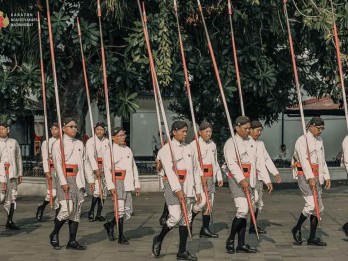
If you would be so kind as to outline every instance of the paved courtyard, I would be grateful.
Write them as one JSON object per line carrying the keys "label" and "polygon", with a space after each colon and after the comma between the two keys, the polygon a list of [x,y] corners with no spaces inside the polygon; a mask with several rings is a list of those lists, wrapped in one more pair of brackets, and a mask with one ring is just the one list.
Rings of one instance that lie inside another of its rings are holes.
{"label": "paved courtyard", "polygon": [[[221,236],[217,239],[211,239],[199,238],[199,229],[201,225],[201,217],[197,216],[194,225],[194,233],[193,240],[188,242],[188,250],[198,256],[199,260],[340,260],[344,261],[348,260],[348,244],[343,233],[340,228],[348,219],[348,186],[335,182],[334,188],[324,193],[325,213],[319,226],[319,235],[328,243],[328,247],[300,246],[293,245],[290,230],[300,213],[304,202],[297,189],[289,188],[285,186],[279,187],[270,195],[265,195],[265,209],[259,216],[259,226],[265,227],[268,233],[262,236],[259,243],[254,235],[247,235],[247,243],[257,247],[259,252],[255,254],[238,254],[228,255],[225,250],[225,243],[235,209],[227,187],[219,189],[216,198],[214,221],[214,230]],[[145,193],[134,199],[135,214],[125,225],[125,235],[131,243],[127,246],[122,246],[108,240],[102,225],[104,223],[96,222],[90,223],[86,218],[91,199],[88,197],[83,207],[83,215],[78,234],[79,242],[88,245],[88,250],[82,251],[66,250],[64,246],[59,252],[51,248],[48,237],[53,227],[53,214],[47,207],[43,222],[37,222],[34,216],[36,209],[42,198],[19,198],[14,219],[22,229],[18,231],[9,231],[5,229],[6,216],[3,207],[0,212],[0,261],[13,260],[37,261],[44,260],[104,261],[109,260],[127,261],[140,260],[154,260],[151,254],[151,245],[154,234],[160,231],[158,219],[161,212],[164,200],[161,193]],[[165,239],[160,260],[175,260],[178,244],[178,229],[172,229]],[[68,226],[64,225],[61,231],[60,238],[61,245],[65,246],[68,238]],[[107,218],[112,218],[112,205],[110,198],[105,205],[104,212]],[[306,239],[309,233],[309,223],[305,222],[303,229],[303,238]]]}

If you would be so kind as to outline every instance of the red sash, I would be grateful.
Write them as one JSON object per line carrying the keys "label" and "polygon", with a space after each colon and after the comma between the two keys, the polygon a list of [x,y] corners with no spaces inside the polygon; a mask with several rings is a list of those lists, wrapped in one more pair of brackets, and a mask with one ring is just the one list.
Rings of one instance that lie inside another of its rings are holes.
{"label": "red sash", "polygon": [[203,176],[206,177],[213,177],[213,168],[212,164],[206,164],[208,165],[203,165]]}
{"label": "red sash", "polygon": [[114,173],[116,180],[123,180],[125,179],[126,171],[127,170],[114,170]]}
{"label": "red sash", "polygon": [[[309,164],[311,165],[312,171],[314,176],[317,177],[319,176],[319,164],[313,163]],[[301,164],[298,162],[296,162],[297,173],[299,176],[303,176],[304,174]]]}
{"label": "red sash", "polygon": [[[249,163],[245,163],[247,164],[242,164],[243,172],[245,178],[247,179],[251,178],[250,177],[251,164]],[[233,175],[230,171],[228,174],[229,177],[233,177]]]}
{"label": "red sash", "polygon": [[78,170],[78,165],[76,164],[66,164],[66,173],[68,177],[70,177],[77,176]]}

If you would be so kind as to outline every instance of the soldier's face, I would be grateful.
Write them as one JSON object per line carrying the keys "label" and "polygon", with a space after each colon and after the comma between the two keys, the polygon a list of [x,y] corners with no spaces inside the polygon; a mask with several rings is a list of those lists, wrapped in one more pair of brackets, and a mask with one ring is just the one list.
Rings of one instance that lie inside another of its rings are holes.
{"label": "soldier's face", "polygon": [[96,128],[95,127],[95,132],[96,136],[100,139],[104,137],[105,131],[105,129],[103,127],[99,126]]}
{"label": "soldier's face", "polygon": [[57,138],[59,138],[59,128],[54,126],[51,128],[51,133],[52,137]]}
{"label": "soldier's face", "polygon": [[313,134],[313,136],[317,137],[320,136],[323,131],[324,131],[325,127],[323,126],[313,126],[313,125],[309,127],[309,131]]}
{"label": "soldier's face", "polygon": [[70,122],[65,125],[64,124],[63,130],[64,134],[65,134],[70,137],[72,137],[72,138],[76,136],[77,132],[77,125],[75,121],[72,121]]}
{"label": "soldier's face", "polygon": [[249,123],[239,126],[236,127],[236,131],[239,136],[245,139],[246,138],[250,135],[250,123]]}
{"label": "soldier's face", "polygon": [[207,128],[207,129],[199,131],[199,134],[202,139],[207,142],[208,141],[211,139],[212,134],[212,130],[211,128]]}
{"label": "soldier's face", "polygon": [[264,128],[261,127],[253,129],[251,127],[250,131],[250,135],[254,140],[258,140],[262,133],[263,129]]}
{"label": "soldier's face", "polygon": [[7,137],[9,132],[9,128],[1,126],[0,127],[0,138],[6,138]]}
{"label": "soldier's face", "polygon": [[176,140],[180,142],[184,142],[187,136],[188,129],[189,128],[185,127],[179,130],[174,130],[173,132],[173,136]]}
{"label": "soldier's face", "polygon": [[118,144],[119,145],[125,145],[126,143],[126,136],[127,136],[125,132],[126,131],[121,130],[123,131],[118,132],[117,134],[113,136],[113,139],[114,143]]}

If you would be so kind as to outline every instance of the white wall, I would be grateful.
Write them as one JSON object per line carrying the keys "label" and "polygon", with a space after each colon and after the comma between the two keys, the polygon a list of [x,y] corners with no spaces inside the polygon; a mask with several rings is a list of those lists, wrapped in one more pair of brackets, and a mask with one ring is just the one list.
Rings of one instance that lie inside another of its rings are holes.
{"label": "white wall", "polygon": [[[325,122],[325,131],[321,134],[324,141],[326,160],[332,160],[338,153],[341,149],[341,145],[344,138],[347,132],[346,130],[345,117],[343,116],[322,116]],[[275,123],[270,127],[265,127],[261,138],[265,143],[267,149],[269,153],[272,158],[276,158],[281,144],[281,118],[279,118],[279,121]],[[284,119],[284,142],[291,155],[293,152],[295,143],[298,137],[302,135],[303,133],[301,122],[300,118],[288,117],[285,114]],[[312,118],[310,117],[306,118],[306,123]]]}

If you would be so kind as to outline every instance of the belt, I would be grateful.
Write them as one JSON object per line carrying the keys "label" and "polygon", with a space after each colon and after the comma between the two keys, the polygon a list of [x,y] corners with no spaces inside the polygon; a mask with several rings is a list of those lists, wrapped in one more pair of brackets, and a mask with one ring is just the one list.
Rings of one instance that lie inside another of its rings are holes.
{"label": "belt", "polygon": [[126,171],[127,170],[114,170],[114,173],[116,180],[123,180],[125,179]]}
{"label": "belt", "polygon": [[[317,177],[319,176],[319,164],[313,163],[311,163],[311,168],[314,176]],[[296,162],[297,173],[299,176],[303,176],[304,174],[303,169],[300,163],[298,162]]]}
{"label": "belt", "polygon": [[66,164],[66,173],[68,177],[75,176],[77,176],[78,170],[79,172],[78,165],[76,164]]}
{"label": "belt", "polygon": [[[243,171],[244,177],[248,179],[249,177],[250,179],[250,175],[251,165],[250,163],[245,163],[247,164],[242,164]],[[229,177],[233,177],[233,175],[230,171],[228,174]]]}
{"label": "belt", "polygon": [[[176,172],[179,178],[179,183],[181,183],[181,184],[185,182],[186,177],[187,173],[187,170],[177,170]],[[167,175],[166,177],[165,175],[163,178],[164,181],[167,181],[168,179]]]}
{"label": "belt", "polygon": [[213,168],[212,164],[206,164],[208,165],[203,165],[203,176],[206,177],[213,177]]}
{"label": "belt", "polygon": [[6,163],[8,162],[4,163],[5,170],[5,174],[8,176],[9,175],[9,171],[10,163]]}
{"label": "belt", "polygon": [[103,168],[103,158],[99,157],[97,157],[98,168],[101,169]]}

